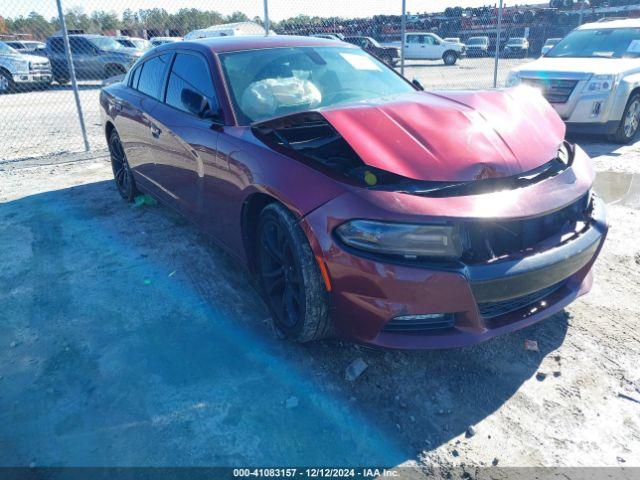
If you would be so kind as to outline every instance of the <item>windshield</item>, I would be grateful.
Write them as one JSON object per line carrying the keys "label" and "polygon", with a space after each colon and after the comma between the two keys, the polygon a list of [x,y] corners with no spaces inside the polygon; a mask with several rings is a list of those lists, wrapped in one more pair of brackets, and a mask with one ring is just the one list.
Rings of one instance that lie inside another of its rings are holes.
{"label": "windshield", "polygon": [[562,40],[551,50],[546,55],[546,57],[568,57],[587,58],[592,57],[615,58],[637,58],[640,54],[640,28],[630,28],[614,29],[610,28],[608,29],[599,29],[575,30]]}
{"label": "windshield", "polygon": [[0,54],[16,54],[19,53],[8,45],[2,42],[0,42]]}
{"label": "windshield", "polygon": [[150,42],[146,40],[142,39],[135,39],[131,40],[135,48],[144,49],[145,49],[149,48],[150,44]]}
{"label": "windshield", "polygon": [[89,38],[89,41],[96,46],[101,50],[118,50],[124,48],[120,43],[109,37],[96,37],[94,38]]}
{"label": "windshield", "polygon": [[549,39],[545,42],[544,46],[552,46],[556,44],[561,40],[559,39]]}
{"label": "windshield", "polygon": [[225,53],[220,56],[223,69],[236,113],[241,124],[247,124],[278,116],[354,101],[378,98],[390,95],[415,92],[412,86],[389,68],[362,50],[342,47],[292,47],[255,50]]}
{"label": "windshield", "polygon": [[469,45],[483,45],[487,43],[488,43],[488,39],[480,38],[476,37],[474,38],[470,38],[467,43]]}

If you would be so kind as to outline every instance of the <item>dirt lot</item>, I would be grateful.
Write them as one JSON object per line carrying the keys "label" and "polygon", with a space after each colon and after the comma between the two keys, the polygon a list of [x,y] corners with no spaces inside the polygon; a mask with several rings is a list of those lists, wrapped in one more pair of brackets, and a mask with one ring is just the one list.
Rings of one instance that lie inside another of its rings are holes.
{"label": "dirt lot", "polygon": [[[59,86],[55,83],[51,90],[43,91],[31,91],[0,96],[0,111],[2,115],[0,122],[0,160],[21,159],[46,155],[65,155],[71,152],[81,152],[84,148],[72,90],[69,86]],[[448,67],[441,62],[407,62],[405,76],[410,79],[416,78],[427,88],[439,89],[488,88],[492,86],[493,76],[493,59],[487,58],[462,59],[456,66]],[[98,98],[100,89],[100,82],[80,82],[80,97],[90,145],[93,150],[104,149],[104,137],[100,123]],[[504,81],[509,69],[523,60],[500,59],[499,81]]]}
{"label": "dirt lot", "polygon": [[[610,236],[595,268],[595,288],[561,314],[522,331],[471,348],[423,352],[375,351],[336,340],[301,346],[276,339],[269,330],[267,314],[246,273],[187,222],[162,206],[135,207],[120,201],[105,157],[45,166],[32,161],[0,164],[0,465],[82,466],[290,465],[414,465],[420,468],[463,466],[470,471],[481,466],[640,466],[640,245],[640,144],[622,148],[603,143],[582,143],[594,158],[599,175],[597,187],[609,204]],[[345,380],[345,368],[359,357],[369,366],[353,383]],[[525,339],[538,341],[539,353],[523,349]],[[464,435],[474,425],[475,436]]]}

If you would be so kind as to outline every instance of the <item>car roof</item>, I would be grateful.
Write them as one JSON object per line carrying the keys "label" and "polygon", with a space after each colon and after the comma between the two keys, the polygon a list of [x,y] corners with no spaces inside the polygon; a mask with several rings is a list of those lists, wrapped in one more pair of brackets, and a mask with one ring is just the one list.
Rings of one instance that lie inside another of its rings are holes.
{"label": "car roof", "polygon": [[627,19],[605,20],[602,21],[584,24],[578,27],[577,30],[604,29],[627,28],[640,28],[640,19]]}
{"label": "car roof", "polygon": [[208,50],[214,53],[222,53],[235,51],[252,50],[270,48],[316,46],[338,46],[348,48],[356,48],[344,42],[337,40],[314,37],[281,35],[272,35],[268,36],[254,35],[239,36],[213,37],[178,42],[157,47],[156,51],[171,50],[182,47],[193,47],[200,50]]}

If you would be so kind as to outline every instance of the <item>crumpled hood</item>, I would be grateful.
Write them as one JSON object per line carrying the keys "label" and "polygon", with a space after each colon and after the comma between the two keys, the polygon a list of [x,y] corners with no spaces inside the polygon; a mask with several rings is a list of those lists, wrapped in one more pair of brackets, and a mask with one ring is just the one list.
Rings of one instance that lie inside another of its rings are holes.
{"label": "crumpled hood", "polygon": [[535,168],[554,158],[565,134],[564,122],[536,90],[524,85],[514,89],[483,91],[469,91],[408,94],[374,102],[358,103],[318,110],[351,146],[365,164],[417,180],[440,181],[464,181],[515,175]]}

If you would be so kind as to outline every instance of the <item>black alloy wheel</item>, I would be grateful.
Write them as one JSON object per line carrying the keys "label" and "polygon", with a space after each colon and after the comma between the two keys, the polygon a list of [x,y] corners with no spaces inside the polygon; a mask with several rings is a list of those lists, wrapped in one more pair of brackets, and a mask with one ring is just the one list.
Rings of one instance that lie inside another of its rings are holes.
{"label": "black alloy wheel", "polygon": [[117,132],[113,130],[109,139],[109,146],[113,175],[118,191],[124,200],[129,202],[133,201],[137,191],[134,178],[124,151],[121,141]]}
{"label": "black alloy wheel", "polygon": [[265,208],[261,214],[257,235],[257,247],[258,272],[266,302],[271,312],[275,327],[280,334],[293,340],[304,342],[321,338],[328,334],[329,324],[327,291],[314,256],[305,235],[292,214],[282,204],[272,203]]}

